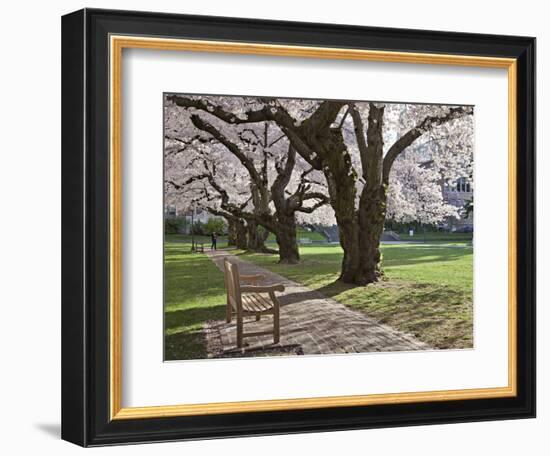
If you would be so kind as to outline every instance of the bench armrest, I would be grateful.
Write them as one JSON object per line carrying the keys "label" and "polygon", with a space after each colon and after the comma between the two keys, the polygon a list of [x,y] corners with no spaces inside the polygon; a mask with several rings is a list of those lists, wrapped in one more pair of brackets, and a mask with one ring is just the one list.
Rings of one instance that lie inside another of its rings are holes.
{"label": "bench armrest", "polygon": [[244,286],[240,288],[241,293],[266,293],[278,291],[279,292],[283,292],[285,288],[282,284],[272,284],[274,285],[254,286]]}
{"label": "bench armrest", "polygon": [[265,279],[265,275],[261,274],[257,274],[253,275],[241,275],[239,280],[243,283],[254,283],[262,280]]}

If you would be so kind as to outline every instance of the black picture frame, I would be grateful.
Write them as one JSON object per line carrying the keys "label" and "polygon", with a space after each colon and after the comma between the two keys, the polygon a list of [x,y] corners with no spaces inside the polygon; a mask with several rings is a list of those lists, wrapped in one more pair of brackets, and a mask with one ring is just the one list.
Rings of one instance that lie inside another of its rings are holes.
{"label": "black picture frame", "polygon": [[[82,446],[289,433],[311,432],[535,417],[535,38],[458,33],[183,15],[90,9],[85,9],[64,16],[62,20],[62,438]],[[443,401],[211,415],[117,420],[110,420],[109,281],[109,38],[112,34],[263,43],[307,46],[517,58],[517,221],[517,284],[517,393],[516,397]]]}

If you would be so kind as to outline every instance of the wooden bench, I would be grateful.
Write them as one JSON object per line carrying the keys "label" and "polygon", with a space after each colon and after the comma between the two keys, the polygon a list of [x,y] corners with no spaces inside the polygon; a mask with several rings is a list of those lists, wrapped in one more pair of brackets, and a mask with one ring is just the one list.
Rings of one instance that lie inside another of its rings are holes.
{"label": "wooden bench", "polygon": [[194,242],[192,245],[191,251],[193,252],[197,252],[204,253],[204,243],[202,242]]}
{"label": "wooden bench", "polygon": [[[279,342],[280,338],[279,316],[280,312],[280,306],[274,292],[284,292],[284,286],[280,284],[261,286],[256,285],[260,280],[264,279],[264,275],[240,275],[239,270],[237,265],[225,259],[224,266],[225,285],[227,294],[226,321],[231,322],[233,314],[236,314],[237,330],[237,347],[242,348],[244,338],[248,337],[273,334],[273,339],[275,344]],[[263,314],[269,314],[273,315],[273,331],[253,332],[244,333],[244,317],[249,316],[255,316],[258,322]]]}

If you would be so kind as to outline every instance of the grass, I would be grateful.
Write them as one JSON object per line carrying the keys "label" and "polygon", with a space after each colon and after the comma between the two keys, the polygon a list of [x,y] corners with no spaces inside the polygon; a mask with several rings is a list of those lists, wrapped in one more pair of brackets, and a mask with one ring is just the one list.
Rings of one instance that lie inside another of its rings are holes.
{"label": "grass", "polygon": [[[321,241],[325,242],[328,240],[321,233],[314,231],[308,231],[302,228],[298,227],[296,233],[298,241],[301,239],[309,239],[312,241]],[[268,238],[268,242],[275,242],[276,240],[274,233],[270,233]]]}
{"label": "grass", "polygon": [[[178,235],[166,235],[165,250],[165,360],[198,359],[206,357],[206,350],[202,332],[203,325],[206,320],[215,320],[225,318],[225,298],[224,281],[222,273],[206,255],[200,254],[194,254],[190,252],[190,237]],[[226,245],[225,239],[219,239],[218,244],[220,248]],[[209,239],[205,239],[205,248],[209,247]]]}
{"label": "grass", "polygon": [[472,248],[466,244],[450,246],[442,245],[386,245],[382,247],[385,280],[365,287],[355,287],[337,281],[342,252],[339,246],[301,246],[302,260],[298,266],[278,265],[274,255],[246,254],[246,259],[329,296],[346,305],[365,312],[379,321],[411,334],[433,346],[441,349],[458,348],[471,348],[473,343],[473,261]]}
{"label": "grass", "polygon": [[[191,246],[191,242],[192,238],[191,235],[173,234],[165,234],[165,243],[184,243],[188,244],[189,249]],[[203,242],[205,247],[209,249],[211,242],[211,237],[209,236],[196,235],[193,237],[195,242]],[[218,248],[222,248],[227,246],[227,236],[218,236],[217,244]]]}
{"label": "grass", "polygon": [[428,232],[424,233],[420,231],[415,231],[412,237],[407,233],[398,233],[402,241],[409,241],[444,242],[457,242],[472,241],[473,237],[473,233],[463,233],[441,232]]}
{"label": "grass", "polygon": [[[473,318],[472,295],[473,258],[471,245],[458,242],[454,245],[430,244],[383,245],[382,249],[385,280],[366,287],[354,287],[336,281],[343,252],[339,246],[325,245],[301,245],[300,250],[302,259],[299,265],[278,265],[276,255],[241,253],[243,258],[323,293],[350,307],[363,311],[379,321],[409,333],[437,348],[472,348]],[[167,235],[165,245],[165,360],[199,359],[207,357],[202,329],[205,321],[223,319],[225,315],[225,293],[222,273],[206,255],[190,253],[190,236]],[[220,238],[217,245],[221,248],[226,245],[226,239]],[[209,238],[204,236],[205,247],[209,248]]]}

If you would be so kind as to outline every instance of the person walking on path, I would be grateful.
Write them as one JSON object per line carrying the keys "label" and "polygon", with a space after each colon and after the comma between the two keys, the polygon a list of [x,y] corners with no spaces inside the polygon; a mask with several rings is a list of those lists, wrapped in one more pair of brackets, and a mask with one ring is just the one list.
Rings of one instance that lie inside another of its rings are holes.
{"label": "person walking on path", "polygon": [[217,234],[216,232],[212,232],[211,237],[211,250],[217,250]]}

